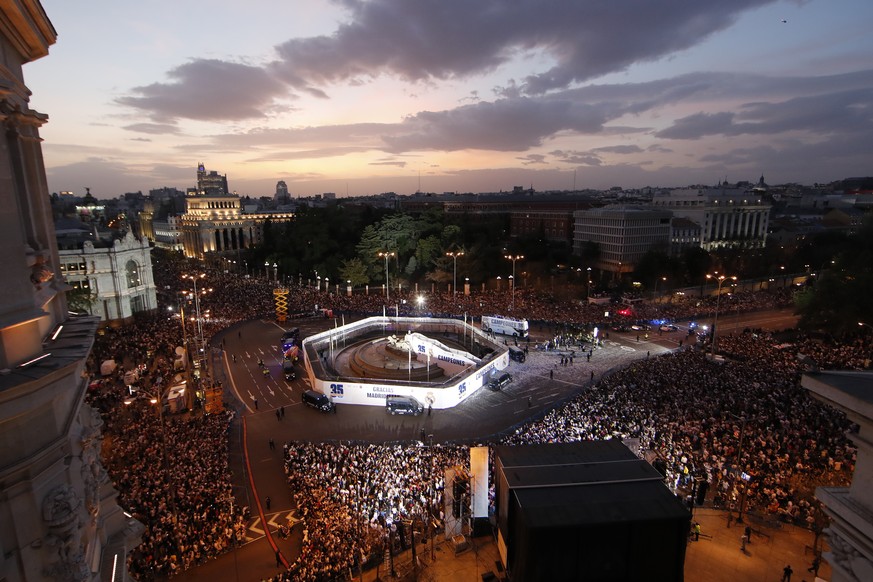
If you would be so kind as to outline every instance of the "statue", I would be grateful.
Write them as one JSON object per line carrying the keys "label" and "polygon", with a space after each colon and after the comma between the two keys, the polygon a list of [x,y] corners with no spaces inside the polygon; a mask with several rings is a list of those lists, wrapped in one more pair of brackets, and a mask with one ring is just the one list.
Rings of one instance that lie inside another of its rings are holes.
{"label": "statue", "polygon": [[34,264],[31,268],[31,272],[30,279],[38,291],[42,289],[42,285],[50,280],[54,277],[54,273],[49,268],[44,257],[40,255],[38,255]]}
{"label": "statue", "polygon": [[85,560],[81,537],[81,520],[78,512],[83,502],[69,483],[55,486],[44,498],[42,506],[43,519],[48,526],[49,532],[45,539],[45,546],[50,554],[43,574],[64,582],[77,582],[90,579],[90,570]]}

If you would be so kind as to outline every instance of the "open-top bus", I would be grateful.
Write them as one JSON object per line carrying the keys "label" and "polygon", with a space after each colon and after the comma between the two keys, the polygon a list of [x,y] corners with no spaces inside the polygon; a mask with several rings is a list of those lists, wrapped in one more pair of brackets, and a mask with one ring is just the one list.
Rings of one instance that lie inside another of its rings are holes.
{"label": "open-top bus", "polygon": [[501,316],[483,316],[481,323],[482,331],[524,338],[528,336],[529,325],[527,320]]}

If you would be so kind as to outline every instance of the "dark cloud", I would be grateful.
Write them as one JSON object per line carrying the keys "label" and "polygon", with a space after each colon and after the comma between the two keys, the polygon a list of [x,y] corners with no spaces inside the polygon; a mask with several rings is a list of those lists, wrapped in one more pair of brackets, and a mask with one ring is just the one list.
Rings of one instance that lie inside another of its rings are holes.
{"label": "dark cloud", "polygon": [[620,105],[597,103],[593,104],[561,98],[550,97],[509,99],[478,103],[440,112],[421,112],[404,120],[395,134],[383,136],[390,152],[434,149],[448,151],[464,149],[481,149],[495,151],[522,151],[542,144],[544,139],[558,132],[567,130],[583,133],[598,133],[608,120],[621,116],[627,111]]}
{"label": "dark cloud", "polygon": [[342,3],[349,11],[348,22],[338,27],[332,35],[289,40],[276,48],[281,60],[271,64],[288,83],[297,87],[310,87],[387,74],[413,82],[459,78],[489,72],[521,55],[545,55],[556,64],[547,71],[526,78],[523,84],[523,91],[531,96],[624,69],[635,62],[650,61],[693,46],[714,33],[732,25],[743,11],[773,2],[769,0],[700,1],[691,3],[680,0],[628,0],[609,2],[568,2],[560,0],[476,0],[420,0],[412,3],[407,0],[348,0]]}
{"label": "dark cloud", "polygon": [[[213,145],[199,146],[205,149],[254,153],[277,147],[284,153],[266,154],[257,159],[310,158],[366,151],[383,151],[395,154],[420,151],[456,151],[470,149],[523,152],[540,146],[559,135],[630,135],[645,132],[645,128],[610,124],[670,106],[707,106],[711,101],[720,105],[737,100],[735,91],[748,103],[736,107],[736,111],[700,112],[680,119],[654,135],[659,138],[691,140],[705,135],[759,133],[776,136],[780,133],[801,130],[816,132],[837,131],[856,132],[870,127],[871,90],[858,88],[866,80],[873,82],[873,74],[840,75],[827,77],[780,79],[709,73],[686,75],[652,82],[602,85],[559,91],[546,96],[509,98],[473,103],[448,110],[420,112],[395,123],[366,123],[312,127],[272,129],[261,128],[212,136]],[[597,153],[642,154],[644,145],[627,144],[597,148],[586,152],[574,152],[584,164],[602,163]],[[767,101],[785,94],[781,82],[802,94],[772,103]],[[673,153],[661,143],[646,147],[648,152]]]}
{"label": "dark cloud", "polygon": [[381,160],[372,162],[368,165],[381,166],[395,166],[400,168],[404,168],[408,165],[406,161],[398,160]]}
{"label": "dark cloud", "polygon": [[614,146],[606,146],[595,148],[591,152],[604,152],[622,154],[628,154],[641,153],[645,150],[636,145],[618,145]]}
{"label": "dark cloud", "polygon": [[166,75],[173,81],[169,83],[157,83],[132,89],[132,94],[115,100],[120,104],[144,111],[155,120],[166,121],[181,118],[212,121],[237,120],[266,117],[276,98],[287,93],[287,87],[263,68],[213,59],[195,59],[172,70]]}
{"label": "dark cloud", "polygon": [[746,104],[739,107],[736,112],[700,113],[676,120],[672,126],[657,133],[657,137],[673,139],[697,139],[709,135],[776,134],[792,131],[801,131],[821,133],[854,132],[866,132],[873,129],[873,88],[844,91],[836,90],[832,93],[798,97],[777,102],[759,102]]}
{"label": "dark cloud", "polygon": [[586,166],[600,166],[603,162],[601,158],[598,155],[591,152],[567,150],[555,150],[548,153],[563,163]]}
{"label": "dark cloud", "polygon": [[519,157],[515,158],[522,162],[523,165],[535,165],[546,164],[545,160],[546,156],[541,154],[527,154],[529,155]]}
{"label": "dark cloud", "polygon": [[658,138],[677,139],[696,139],[706,135],[725,133],[729,131],[735,114],[728,112],[722,112],[713,114],[699,113],[676,120],[672,126],[655,134]]}
{"label": "dark cloud", "polygon": [[775,1],[769,0],[700,1],[691,3],[680,0],[624,0],[612,2],[568,2],[561,0],[479,0],[472,2],[465,0],[344,0],[349,18],[330,35],[292,39],[275,47],[279,59],[262,67],[216,59],[195,59],[167,72],[168,81],[134,88],[129,95],[118,98],[117,103],[144,111],[154,119],[239,120],[265,117],[284,98],[292,96],[292,89],[326,99],[328,84],[354,84],[385,75],[415,83],[465,78],[495,71],[500,66],[527,56],[545,57],[554,66],[521,80],[510,79],[499,89],[501,97],[542,94],[627,68],[633,63],[656,60],[699,43],[713,33],[729,27],[743,11]]}

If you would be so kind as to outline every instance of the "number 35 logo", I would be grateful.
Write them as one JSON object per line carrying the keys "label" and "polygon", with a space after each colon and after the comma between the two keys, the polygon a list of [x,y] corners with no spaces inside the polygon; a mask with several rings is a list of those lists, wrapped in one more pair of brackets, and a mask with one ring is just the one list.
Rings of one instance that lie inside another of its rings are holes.
{"label": "number 35 logo", "polygon": [[343,390],[343,385],[341,384],[331,384],[330,387],[330,391],[332,395],[343,395],[344,391]]}

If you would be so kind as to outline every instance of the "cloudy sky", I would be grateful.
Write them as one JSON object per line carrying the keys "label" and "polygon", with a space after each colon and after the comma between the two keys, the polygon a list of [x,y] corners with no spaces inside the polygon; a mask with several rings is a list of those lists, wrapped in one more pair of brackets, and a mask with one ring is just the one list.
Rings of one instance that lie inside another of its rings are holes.
{"label": "cloudy sky", "polygon": [[160,187],[192,188],[198,162],[228,176],[230,188],[242,195],[271,195],[282,179],[294,195],[438,192],[485,192],[532,186],[537,190],[713,184],[722,179],[814,183],[873,173],[873,2],[867,0],[273,0],[41,1],[59,36],[49,55],[23,69],[33,108],[50,116],[41,133],[50,191],[92,192],[100,198]]}

